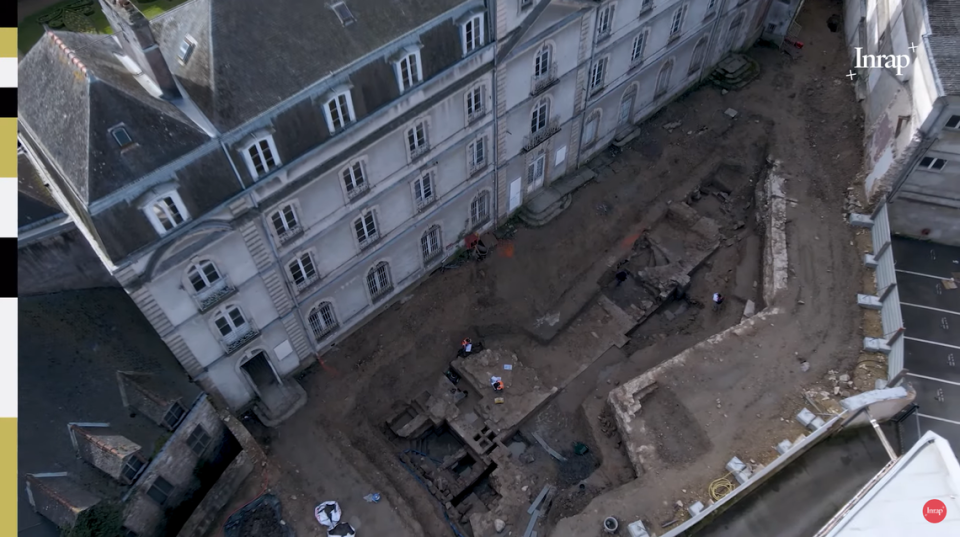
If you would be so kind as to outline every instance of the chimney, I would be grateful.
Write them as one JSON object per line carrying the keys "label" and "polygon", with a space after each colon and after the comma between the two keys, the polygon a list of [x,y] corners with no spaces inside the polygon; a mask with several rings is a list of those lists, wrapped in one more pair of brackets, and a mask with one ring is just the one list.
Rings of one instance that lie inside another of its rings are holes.
{"label": "chimney", "polygon": [[174,100],[181,97],[179,89],[154,37],[148,21],[138,9],[128,0],[99,0],[104,14],[108,20],[126,55],[134,61],[148,78],[152,80],[162,91],[162,97],[167,100]]}

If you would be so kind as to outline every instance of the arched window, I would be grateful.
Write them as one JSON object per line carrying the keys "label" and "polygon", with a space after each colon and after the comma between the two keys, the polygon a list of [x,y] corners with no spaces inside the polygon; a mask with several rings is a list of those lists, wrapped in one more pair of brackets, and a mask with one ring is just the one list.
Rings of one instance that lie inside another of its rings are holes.
{"label": "arched window", "polygon": [[221,274],[213,263],[207,260],[203,260],[191,266],[188,272],[188,279],[194,291],[199,294],[213,287],[215,283],[221,280]]}
{"label": "arched window", "polygon": [[421,237],[421,249],[423,257],[425,263],[428,263],[438,257],[443,252],[441,230],[440,226],[434,225],[427,230]]}
{"label": "arched window", "polygon": [[699,70],[703,62],[707,45],[707,38],[703,36],[697,43],[693,51],[689,68],[688,70],[688,74],[692,74]]}
{"label": "arched window", "polygon": [[375,301],[381,298],[387,294],[392,290],[392,282],[389,265],[385,262],[380,262],[375,267],[371,268],[367,275],[367,287],[372,299]]}
{"label": "arched window", "polygon": [[673,60],[671,59],[664,63],[661,68],[658,75],[655,97],[660,97],[667,93],[669,88],[673,65]]}
{"label": "arched window", "polygon": [[258,333],[244,314],[239,306],[235,305],[228,305],[217,312],[214,318],[214,324],[221,338],[223,346],[227,353],[231,353],[237,350],[256,337]]}
{"label": "arched window", "polygon": [[534,60],[534,78],[538,80],[548,78],[550,77],[553,55],[552,46],[549,44],[543,44],[537,51]]}
{"label": "arched window", "polygon": [[600,109],[594,111],[589,115],[584,128],[583,144],[588,145],[596,141],[599,129],[599,126],[602,115]]}
{"label": "arched window", "polygon": [[490,192],[485,190],[475,196],[471,202],[470,213],[471,228],[474,228],[484,223],[490,219]]}
{"label": "arched window", "polygon": [[320,341],[335,331],[339,327],[332,303],[324,301],[309,311],[308,322],[315,337],[316,341]]}
{"label": "arched window", "polygon": [[535,134],[546,128],[548,121],[550,104],[548,98],[542,98],[535,103],[532,111],[531,120],[531,133]]}

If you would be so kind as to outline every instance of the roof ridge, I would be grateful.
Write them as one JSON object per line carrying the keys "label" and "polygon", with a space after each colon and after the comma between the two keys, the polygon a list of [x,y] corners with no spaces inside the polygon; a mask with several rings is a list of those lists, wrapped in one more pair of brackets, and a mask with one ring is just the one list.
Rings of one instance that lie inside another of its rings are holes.
{"label": "roof ridge", "polygon": [[67,46],[55,33],[48,29],[47,29],[46,33],[76,68],[85,76],[87,76],[88,70],[85,64],[80,60],[75,51]]}

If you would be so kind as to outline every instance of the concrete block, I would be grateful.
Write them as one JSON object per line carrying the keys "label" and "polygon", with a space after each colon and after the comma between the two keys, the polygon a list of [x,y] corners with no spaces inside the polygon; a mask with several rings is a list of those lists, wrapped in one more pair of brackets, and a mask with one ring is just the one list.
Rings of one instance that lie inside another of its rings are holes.
{"label": "concrete block", "polygon": [[627,527],[628,532],[630,537],[650,537],[650,536],[642,522],[643,521],[638,520],[630,523]]}
{"label": "concrete block", "polygon": [[812,422],[816,419],[816,415],[808,409],[804,408],[796,416],[796,418],[799,423],[805,427],[809,427]]}
{"label": "concrete block", "polygon": [[729,108],[723,113],[726,115],[731,118],[735,118],[738,114],[738,113],[735,109]]}
{"label": "concrete block", "polygon": [[815,431],[824,426],[825,424],[823,419],[819,417],[815,417],[813,421],[807,426],[811,431]]}
{"label": "concrete block", "polygon": [[695,517],[704,509],[704,505],[699,501],[688,507],[688,511],[691,517]]}
{"label": "concrete block", "polygon": [[863,294],[857,294],[857,302],[859,306],[865,308],[865,309],[876,310],[878,311],[882,309],[882,303],[879,297],[871,295]]}
{"label": "concrete block", "polygon": [[735,472],[734,475],[740,485],[744,484],[753,476],[753,472],[749,468],[745,468],[744,470],[739,472]]}
{"label": "concrete block", "polygon": [[726,465],[725,467],[729,472],[736,473],[743,471],[747,468],[745,464],[737,457],[733,457]]}
{"label": "concrete block", "polygon": [[863,350],[866,352],[880,352],[886,354],[890,354],[891,349],[884,340],[879,338],[865,337],[863,340]]}
{"label": "concrete block", "polygon": [[755,315],[756,311],[756,304],[751,300],[747,300],[744,309],[743,314],[743,318],[747,319]]}
{"label": "concrete block", "polygon": [[871,405],[885,401],[894,401],[908,398],[908,391],[902,386],[891,388],[885,388],[887,380],[878,379],[878,384],[883,383],[883,387],[877,389],[873,391],[861,393],[847,398],[840,401],[840,405],[847,410],[857,410],[865,406]]}
{"label": "concrete block", "polygon": [[883,379],[876,379],[875,384],[875,390],[880,390],[886,388],[888,381],[889,380]]}
{"label": "concrete block", "polygon": [[874,254],[864,254],[864,264],[866,268],[873,269],[877,269],[878,263],[875,258]]}
{"label": "concrete block", "polygon": [[852,226],[856,227],[867,228],[872,228],[874,224],[872,218],[868,215],[853,213],[849,214],[849,222]]}
{"label": "concrete block", "polygon": [[788,440],[786,439],[778,443],[776,447],[776,451],[781,455],[785,454],[788,451],[792,448],[793,444]]}

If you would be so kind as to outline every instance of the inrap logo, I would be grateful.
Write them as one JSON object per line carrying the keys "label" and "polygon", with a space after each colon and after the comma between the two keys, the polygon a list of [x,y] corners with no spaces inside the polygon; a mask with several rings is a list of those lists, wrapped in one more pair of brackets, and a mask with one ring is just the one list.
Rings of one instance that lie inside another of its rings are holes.
{"label": "inrap logo", "polygon": [[923,509],[923,515],[924,519],[931,523],[938,523],[944,520],[946,516],[946,506],[941,500],[933,499],[924,504]]}

